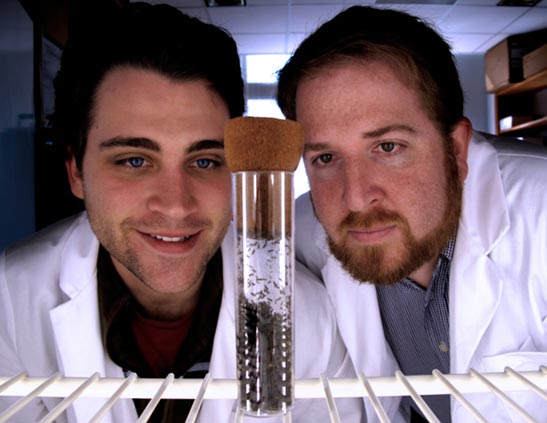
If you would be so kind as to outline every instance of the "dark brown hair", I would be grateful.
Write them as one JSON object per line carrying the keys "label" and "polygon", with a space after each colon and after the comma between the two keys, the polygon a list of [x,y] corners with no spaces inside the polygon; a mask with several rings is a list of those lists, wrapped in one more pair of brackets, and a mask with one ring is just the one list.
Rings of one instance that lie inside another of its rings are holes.
{"label": "dark brown hair", "polygon": [[463,94],[457,70],[450,47],[438,33],[428,25],[416,17],[399,11],[362,6],[354,6],[342,12],[321,26],[300,45],[286,65],[279,72],[277,99],[279,106],[287,118],[297,120],[295,102],[298,85],[303,78],[312,77],[326,67],[353,61],[361,62],[378,61],[388,64],[407,82],[416,88],[430,117],[444,136],[448,139],[454,126],[463,116]]}
{"label": "dark brown hair", "polygon": [[174,7],[166,5],[152,5],[145,3],[130,3],[124,7],[113,10],[92,28],[87,31],[78,31],[71,35],[63,52],[60,69],[55,80],[55,109],[52,121],[56,136],[73,154],[80,169],[85,151],[87,136],[92,117],[95,96],[98,86],[110,70],[124,66],[132,66],[156,71],[175,80],[205,80],[226,103],[231,117],[241,116],[244,111],[243,83],[236,44],[232,37],[224,30],[186,15]]}

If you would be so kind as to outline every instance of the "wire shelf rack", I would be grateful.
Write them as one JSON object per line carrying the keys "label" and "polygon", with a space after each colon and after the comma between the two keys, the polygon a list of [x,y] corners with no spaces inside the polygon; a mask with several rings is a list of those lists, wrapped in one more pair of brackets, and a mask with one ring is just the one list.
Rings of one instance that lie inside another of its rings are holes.
{"label": "wire shelf rack", "polygon": [[[295,397],[304,399],[323,398],[330,414],[332,423],[341,423],[336,404],[337,398],[362,397],[369,399],[381,423],[391,422],[380,402],[381,397],[411,396],[429,422],[438,423],[438,419],[424,401],[421,395],[450,394],[466,408],[476,421],[483,423],[488,422],[466,399],[465,394],[490,393],[497,396],[519,415],[523,422],[538,423],[531,415],[511,398],[511,392],[530,391],[547,403],[547,366],[542,366],[536,371],[518,372],[508,367],[501,373],[481,373],[473,369],[467,374],[445,374],[435,371],[430,375],[406,376],[400,372],[390,377],[367,377],[361,373],[357,378],[343,379],[321,377],[317,379],[296,380],[295,385]],[[8,409],[0,410],[0,423],[9,422],[9,419],[38,397],[55,397],[62,398],[61,402],[42,419],[40,423],[52,422],[78,398],[105,398],[104,403],[89,423],[97,423],[120,398],[147,398],[151,400],[139,417],[138,423],[146,422],[161,399],[193,399],[194,401],[185,423],[191,423],[197,420],[202,402],[207,399],[237,399],[237,381],[232,379],[212,379],[208,375],[202,379],[175,379],[171,373],[164,379],[142,379],[133,374],[126,378],[102,378],[96,373],[87,378],[64,377],[60,372],[47,378],[29,377],[25,374],[9,377],[0,377],[0,396],[19,397]],[[243,422],[242,413],[236,413],[235,423]],[[284,420],[289,423],[291,418],[289,412]]]}

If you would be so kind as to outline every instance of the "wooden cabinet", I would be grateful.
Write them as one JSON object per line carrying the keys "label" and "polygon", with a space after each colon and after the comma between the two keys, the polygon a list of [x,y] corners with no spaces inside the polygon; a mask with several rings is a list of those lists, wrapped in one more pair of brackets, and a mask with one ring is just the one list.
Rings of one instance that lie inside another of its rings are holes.
{"label": "wooden cabinet", "polygon": [[[544,143],[547,138],[547,68],[539,72],[520,82],[507,85],[494,91],[496,99],[496,108],[495,112],[496,126],[496,133],[517,137],[536,138]],[[515,123],[509,127],[500,127],[500,121],[508,117],[512,117]]]}

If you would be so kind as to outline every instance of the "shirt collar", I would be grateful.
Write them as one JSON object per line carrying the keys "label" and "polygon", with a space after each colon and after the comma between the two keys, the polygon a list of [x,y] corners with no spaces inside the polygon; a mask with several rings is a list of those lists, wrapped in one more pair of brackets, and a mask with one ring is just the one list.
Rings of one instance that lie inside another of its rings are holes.
{"label": "shirt collar", "polygon": [[446,246],[441,253],[441,255],[448,259],[450,261],[452,260],[454,253],[456,241],[456,234],[454,234],[450,239]]}

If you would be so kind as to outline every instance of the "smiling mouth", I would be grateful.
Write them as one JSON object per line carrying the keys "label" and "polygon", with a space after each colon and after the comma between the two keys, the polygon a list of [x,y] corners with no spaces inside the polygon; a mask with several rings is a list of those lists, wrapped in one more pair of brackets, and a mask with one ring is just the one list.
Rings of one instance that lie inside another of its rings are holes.
{"label": "smiling mouth", "polygon": [[149,234],[150,237],[164,242],[174,243],[179,242],[183,242],[191,238],[194,235],[190,235],[181,237],[170,237],[157,235],[153,234]]}

